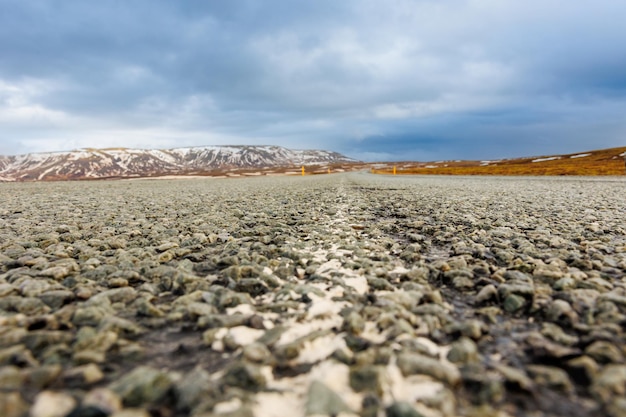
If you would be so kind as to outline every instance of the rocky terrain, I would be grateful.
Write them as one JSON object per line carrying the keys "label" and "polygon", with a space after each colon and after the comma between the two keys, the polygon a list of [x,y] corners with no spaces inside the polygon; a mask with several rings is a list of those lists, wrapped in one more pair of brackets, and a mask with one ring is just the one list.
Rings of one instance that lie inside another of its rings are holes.
{"label": "rocky terrain", "polygon": [[84,149],[66,152],[36,153],[13,156],[0,156],[0,181],[46,181],[153,177],[169,175],[187,176],[198,175],[222,175],[226,172],[259,169],[328,165],[332,165],[358,162],[335,152],[320,150],[294,150],[276,146],[205,146],[157,150],[148,149],[113,148],[109,149]]}
{"label": "rocky terrain", "polygon": [[626,415],[626,208],[622,178],[553,178],[397,177],[353,173],[321,176],[212,180],[79,182],[1,184],[0,229],[0,416],[83,416],[363,416],[486,417]]}

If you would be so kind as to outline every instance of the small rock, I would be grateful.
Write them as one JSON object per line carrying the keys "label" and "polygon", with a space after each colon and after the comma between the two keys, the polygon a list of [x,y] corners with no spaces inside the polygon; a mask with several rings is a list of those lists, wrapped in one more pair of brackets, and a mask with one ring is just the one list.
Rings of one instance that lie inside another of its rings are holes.
{"label": "small rock", "polygon": [[33,405],[30,410],[30,417],[64,417],[72,411],[76,406],[76,400],[68,394],[49,391],[42,391],[35,397]]}
{"label": "small rock", "polygon": [[548,308],[546,312],[546,318],[550,321],[560,323],[564,325],[571,326],[577,323],[579,319],[577,314],[572,308],[570,304],[566,300],[557,299],[552,302]]}
{"label": "small rock", "polygon": [[386,417],[425,417],[420,413],[410,404],[406,402],[395,402],[385,410],[386,412]]}
{"label": "small rock", "polygon": [[17,392],[0,392],[0,415],[4,417],[24,417],[28,410],[28,406],[26,402],[22,399],[21,395]]}
{"label": "small rock", "polygon": [[30,316],[46,314],[50,312],[50,307],[44,304],[40,299],[32,297],[7,296],[0,298],[0,310],[11,311],[15,311]]}
{"label": "small rock", "polygon": [[352,389],[357,392],[367,391],[382,395],[381,372],[379,367],[371,365],[366,365],[350,369],[349,382]]}
{"label": "small rock", "polygon": [[38,361],[34,358],[31,352],[27,349],[25,345],[19,344],[20,345],[15,345],[5,349],[0,350],[0,366],[13,364],[22,367],[35,367],[39,365]]}
{"label": "small rock", "polygon": [[423,374],[431,376],[436,379],[453,386],[457,384],[460,380],[460,371],[453,365],[444,363],[430,357],[424,355],[413,353],[403,353],[398,356],[398,366],[404,376],[419,374]]}
{"label": "small rock", "polygon": [[28,348],[30,350],[34,352],[55,344],[70,343],[74,337],[70,332],[51,330],[38,330],[29,332],[24,338],[24,343]]}
{"label": "small rock", "polygon": [[24,381],[24,376],[18,367],[14,366],[5,366],[0,368],[0,390],[17,390],[23,385]]}
{"label": "small rock", "polygon": [[586,386],[590,385],[595,378],[599,371],[600,367],[590,356],[581,356],[571,360],[566,363],[566,368],[572,379],[577,383]]}
{"label": "small rock", "polygon": [[626,393],[626,365],[616,365],[612,364],[604,367],[597,377],[595,378],[591,387],[591,391],[597,399],[607,403],[613,398],[618,397],[623,397]]}
{"label": "small rock", "polygon": [[186,307],[186,314],[191,320],[195,320],[204,316],[210,316],[217,312],[214,306],[201,302],[190,302]]}
{"label": "small rock", "polygon": [[120,277],[113,277],[108,280],[106,284],[107,284],[109,288],[117,288],[128,287],[129,283],[127,279]]}
{"label": "small rock", "polygon": [[104,363],[106,359],[106,352],[99,351],[88,349],[85,350],[77,351],[72,355],[72,359],[74,363],[80,365],[84,364],[99,363]]}
{"label": "small rock", "polygon": [[531,300],[534,296],[534,290],[531,279],[526,277],[525,275],[518,271],[507,271],[504,277],[511,276],[510,273],[514,272],[518,272],[518,274],[513,274],[516,278],[511,280],[504,284],[500,284],[498,288],[498,295],[500,300],[504,300],[511,295],[516,295]]}
{"label": "small rock", "polygon": [[343,348],[339,348],[332,353],[331,357],[340,362],[347,365],[351,365],[355,362],[354,357],[354,353],[353,355],[352,351],[347,348],[341,347]]}
{"label": "small rock", "polygon": [[185,411],[193,409],[209,391],[211,383],[211,378],[209,373],[200,367],[196,367],[183,378],[175,384],[174,389],[177,401],[176,402],[178,410]]}
{"label": "small rock", "polygon": [[266,283],[259,279],[255,278],[241,278],[237,283],[235,290],[238,292],[247,293],[254,297],[268,293],[269,289]]}
{"label": "small rock", "polygon": [[526,369],[528,373],[537,385],[542,386],[561,391],[570,394],[574,392],[574,388],[566,372],[560,368],[538,365],[528,365]]}
{"label": "small rock", "polygon": [[461,275],[457,276],[455,276],[452,280],[453,287],[457,289],[462,291],[466,291],[473,288],[475,284],[474,283],[469,277]]}
{"label": "small rock", "polygon": [[481,289],[475,298],[475,302],[479,305],[484,304],[490,301],[497,300],[498,294],[496,287],[492,284],[488,284]]}
{"label": "small rock", "polygon": [[47,387],[57,380],[60,375],[62,371],[61,365],[57,364],[52,364],[50,365],[46,365],[34,368],[27,374],[27,378],[29,385],[33,387],[38,389],[42,389]]}
{"label": "small rock", "polygon": [[365,321],[361,315],[353,311],[344,319],[343,325],[343,329],[353,334],[358,335],[364,330],[365,326]]}
{"label": "small rock", "polygon": [[514,294],[510,294],[504,299],[503,306],[504,310],[510,313],[514,313],[525,307],[527,303],[525,298],[521,296]]}
{"label": "small rock", "polygon": [[96,364],[90,362],[90,364],[70,369],[64,372],[63,377],[67,384],[74,386],[82,386],[92,384],[100,381],[104,378],[104,374]]}
{"label": "small rock", "polygon": [[368,394],[363,397],[362,403],[361,417],[378,417],[381,404],[381,402],[377,395],[373,394]]}
{"label": "small rock", "polygon": [[108,314],[113,314],[113,310],[109,307],[101,306],[85,306],[77,309],[76,310],[72,318],[72,323],[78,326],[97,326],[103,318],[104,319]]}
{"label": "small rock", "polygon": [[479,340],[482,336],[485,331],[486,333],[486,327],[482,321],[474,319],[469,319],[471,320],[466,320],[462,322],[458,325],[458,329],[463,336],[470,338],[474,340]]}
{"label": "small rock", "polygon": [[504,398],[505,389],[500,377],[487,370],[477,363],[473,363],[462,367],[461,371],[463,383],[463,385],[470,395],[470,401],[475,404],[493,404],[498,403]]}
{"label": "small rock", "polygon": [[137,309],[137,314],[141,316],[150,317],[162,317],[165,315],[163,311],[156,307],[145,298],[140,298],[135,302],[135,306]]}
{"label": "small rock", "polygon": [[100,410],[107,415],[112,414],[122,409],[122,402],[119,396],[112,391],[106,388],[97,388],[88,392],[83,399],[82,404],[83,407],[91,407]]}
{"label": "small rock", "polygon": [[531,379],[528,377],[524,371],[502,364],[494,365],[494,369],[498,371],[504,378],[509,385],[516,386],[523,390],[527,391],[531,391],[534,385]]}
{"label": "small rock", "polygon": [[259,367],[255,365],[242,363],[236,363],[227,370],[223,378],[223,382],[227,385],[241,388],[250,391],[256,392],[264,388],[266,384],[266,380]]}
{"label": "small rock", "polygon": [[66,290],[54,290],[43,293],[38,297],[47,305],[53,309],[57,310],[74,299],[74,293],[70,291]]}
{"label": "small rock", "polygon": [[54,266],[44,270],[39,273],[40,276],[46,277],[50,277],[56,280],[60,280],[68,276],[71,272],[69,268],[64,266]]}
{"label": "small rock", "polygon": [[606,406],[609,416],[614,417],[621,417],[626,416],[626,398],[615,398]]}
{"label": "small rock", "polygon": [[173,258],[174,260],[174,255],[171,251],[167,251],[162,253],[158,256],[158,261],[161,263],[165,263],[170,262]]}
{"label": "small rock", "polygon": [[93,295],[93,291],[91,288],[85,287],[80,287],[75,290],[75,296],[80,300],[87,300]]}
{"label": "small rock", "polygon": [[613,344],[609,342],[605,341],[596,341],[590,345],[585,349],[585,353],[599,363],[605,364],[608,363],[620,363],[624,362],[624,356],[622,352]]}
{"label": "small rock", "polygon": [[91,305],[97,305],[101,303],[103,299],[107,299],[111,303],[127,303],[133,301],[137,296],[137,292],[134,288],[125,286],[118,288],[113,288],[103,291],[92,297],[89,300],[86,304]]}
{"label": "small rock", "polygon": [[580,355],[580,351],[579,349],[563,346],[550,341],[537,332],[531,332],[526,338],[526,342],[529,346],[529,350],[532,356],[537,359],[550,359],[567,360]]}
{"label": "small rock", "polygon": [[271,358],[271,354],[269,350],[265,345],[261,343],[256,342],[244,346],[242,354],[243,354],[243,357],[250,361],[260,363],[266,362],[267,360]]}
{"label": "small rock", "polygon": [[177,243],[173,242],[166,242],[157,247],[156,250],[159,252],[163,252],[167,251],[171,249],[178,248],[179,246]]}
{"label": "small rock", "polygon": [[307,399],[305,407],[306,411],[305,415],[325,415],[330,416],[337,415],[343,412],[351,412],[350,408],[345,403],[339,395],[330,389],[320,381],[314,380],[309,387],[307,395]]}
{"label": "small rock", "polygon": [[447,356],[448,360],[454,363],[461,363],[465,364],[478,361],[478,349],[476,343],[468,337],[462,337],[452,344]]}
{"label": "small rock", "polygon": [[101,321],[99,326],[98,331],[103,332],[109,331],[113,332],[117,334],[121,337],[132,336],[136,336],[142,334],[145,330],[140,326],[134,322],[120,317],[112,316],[107,316]]}
{"label": "small rock", "polygon": [[579,341],[579,337],[567,334],[562,328],[555,324],[546,322],[542,324],[541,334],[546,337],[559,344],[567,346],[571,346],[576,345]]}
{"label": "small rock", "polygon": [[566,276],[556,281],[552,286],[555,290],[560,291],[564,291],[575,288],[577,284],[577,281],[570,277]]}
{"label": "small rock", "polygon": [[371,344],[367,339],[357,336],[351,334],[347,334],[345,338],[346,345],[354,352],[359,352],[365,350],[369,348]]}
{"label": "small rock", "polygon": [[153,402],[163,397],[170,388],[173,382],[170,376],[165,372],[145,366],[139,366],[128,373],[118,380],[109,385],[110,389],[122,398],[124,404],[131,407]]}
{"label": "small rock", "polygon": [[561,271],[558,265],[552,264],[547,265],[541,265],[537,266],[533,272],[533,276],[538,279],[544,282],[550,283],[554,283],[560,279],[565,275],[563,271]]}
{"label": "small rock", "polygon": [[131,408],[127,408],[116,412],[109,417],[150,417],[150,413],[146,410],[145,409]]}

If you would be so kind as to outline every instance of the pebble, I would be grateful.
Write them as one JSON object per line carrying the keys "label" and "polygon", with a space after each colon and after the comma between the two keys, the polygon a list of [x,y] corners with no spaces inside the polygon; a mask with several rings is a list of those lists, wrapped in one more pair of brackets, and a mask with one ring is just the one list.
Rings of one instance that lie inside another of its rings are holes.
{"label": "pebble", "polygon": [[481,289],[476,296],[475,301],[478,305],[483,304],[492,300],[497,300],[498,292],[496,287],[492,284],[487,284]]}
{"label": "pebble", "polygon": [[608,403],[612,399],[616,397],[621,397],[626,395],[626,365],[618,365],[612,364],[604,367],[594,380],[591,387],[591,391],[598,399],[604,403]]}
{"label": "pebble", "polygon": [[254,362],[261,363],[268,361],[271,357],[271,353],[267,347],[263,344],[258,342],[254,343],[248,344],[243,347],[243,357],[250,361]]}
{"label": "pebble", "polygon": [[423,417],[423,415],[416,410],[411,404],[404,402],[395,402],[386,409],[385,412],[386,417]]}
{"label": "pebble", "polygon": [[236,387],[249,391],[257,392],[265,387],[267,382],[265,377],[258,366],[252,365],[253,364],[238,363],[227,369],[223,379],[224,385]]}
{"label": "pebble", "polygon": [[318,380],[314,380],[309,386],[305,408],[306,415],[338,415],[341,413],[348,413],[352,411],[337,393],[334,392],[324,384]]}
{"label": "pebble", "polygon": [[211,385],[211,378],[210,374],[199,366],[191,371],[183,378],[175,383],[174,390],[177,400],[177,409],[183,411],[189,411],[199,404],[203,398],[209,392]]}
{"label": "pebble", "polygon": [[87,408],[91,407],[96,409],[107,415],[116,413],[122,409],[122,402],[119,396],[112,391],[106,388],[96,388],[86,393],[86,394],[82,401],[82,406]]}
{"label": "pebble", "polygon": [[152,368],[144,366],[139,366],[131,371],[120,379],[110,384],[109,389],[120,396],[125,406],[135,407],[144,404],[149,404],[161,398],[169,390],[173,383],[172,378],[165,372]]}
{"label": "pebble", "polygon": [[30,417],[64,417],[74,409],[77,403],[73,397],[68,394],[50,391],[41,391],[35,398],[32,406],[30,409]]}
{"label": "pebble", "polygon": [[591,358],[587,356],[581,356],[571,360],[566,363],[566,368],[574,381],[579,384],[586,386],[590,385],[591,383],[596,377],[601,367]]}
{"label": "pebble", "polygon": [[528,365],[526,369],[529,375],[537,385],[562,391],[569,394],[573,393],[574,387],[567,373],[562,369],[556,367],[537,365]]}
{"label": "pebble", "polygon": [[413,353],[403,353],[398,356],[398,366],[405,376],[417,374],[421,374],[428,375],[436,379],[446,383],[452,386],[456,385],[460,380],[460,373],[459,369],[452,365],[421,354]]}
{"label": "pebble", "polygon": [[23,417],[28,411],[28,404],[24,401],[19,393],[14,391],[15,392],[0,392],[0,415],[7,417]]}
{"label": "pebble", "polygon": [[94,363],[89,363],[89,364],[70,369],[63,373],[63,377],[68,385],[81,386],[93,384],[100,381],[104,378],[104,375],[100,368]]}
{"label": "pebble", "polygon": [[148,410],[136,408],[127,408],[122,410],[121,410],[111,414],[111,417],[150,417],[150,412],[149,414]]}
{"label": "pebble", "polygon": [[464,364],[475,362],[479,361],[478,352],[478,347],[470,338],[466,337],[462,337],[451,345],[448,353],[447,358],[450,362]]}
{"label": "pebble", "polygon": [[600,340],[594,342],[585,349],[585,354],[589,356],[595,360],[599,363],[603,364],[614,363],[624,363],[624,354],[613,344],[609,342]]}
{"label": "pebble", "polygon": [[380,395],[382,391],[381,377],[382,373],[379,367],[372,365],[367,365],[363,366],[353,367],[350,371],[349,382],[352,389],[356,392],[366,391],[375,393]]}

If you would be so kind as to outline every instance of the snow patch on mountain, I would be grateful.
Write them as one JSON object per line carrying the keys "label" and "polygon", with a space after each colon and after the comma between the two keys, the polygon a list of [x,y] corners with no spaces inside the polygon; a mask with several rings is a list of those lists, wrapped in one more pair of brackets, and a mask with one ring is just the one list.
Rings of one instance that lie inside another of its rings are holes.
{"label": "snow patch on mountain", "polygon": [[551,157],[541,158],[535,159],[531,161],[533,163],[550,161],[562,159],[561,158],[560,156],[553,156],[555,157]]}
{"label": "snow patch on mountain", "polygon": [[89,148],[66,152],[35,153],[13,156],[0,156],[0,181],[24,181],[99,178],[147,177],[169,175],[189,175],[218,170],[228,170],[280,167],[290,167],[302,165],[319,165],[358,162],[335,152],[320,150],[293,150],[277,146],[204,146],[167,149],[130,149],[126,148],[94,149]]}

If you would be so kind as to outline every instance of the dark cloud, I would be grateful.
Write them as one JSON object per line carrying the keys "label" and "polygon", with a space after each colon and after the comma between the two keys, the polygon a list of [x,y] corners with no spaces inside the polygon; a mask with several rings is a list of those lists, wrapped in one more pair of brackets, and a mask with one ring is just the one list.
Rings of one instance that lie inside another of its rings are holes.
{"label": "dark cloud", "polygon": [[508,0],[448,1],[417,0],[303,1],[284,0],[227,2],[146,0],[91,2],[76,0],[0,0],[0,154],[90,146],[170,146],[237,143],[272,143],[299,148],[323,147],[370,159],[427,159],[490,158],[540,153],[576,151],[623,144],[626,122],[622,116],[626,106],[626,55],[622,52],[626,34],[620,17],[626,15],[626,2],[599,0],[592,6],[558,0],[517,2]]}

